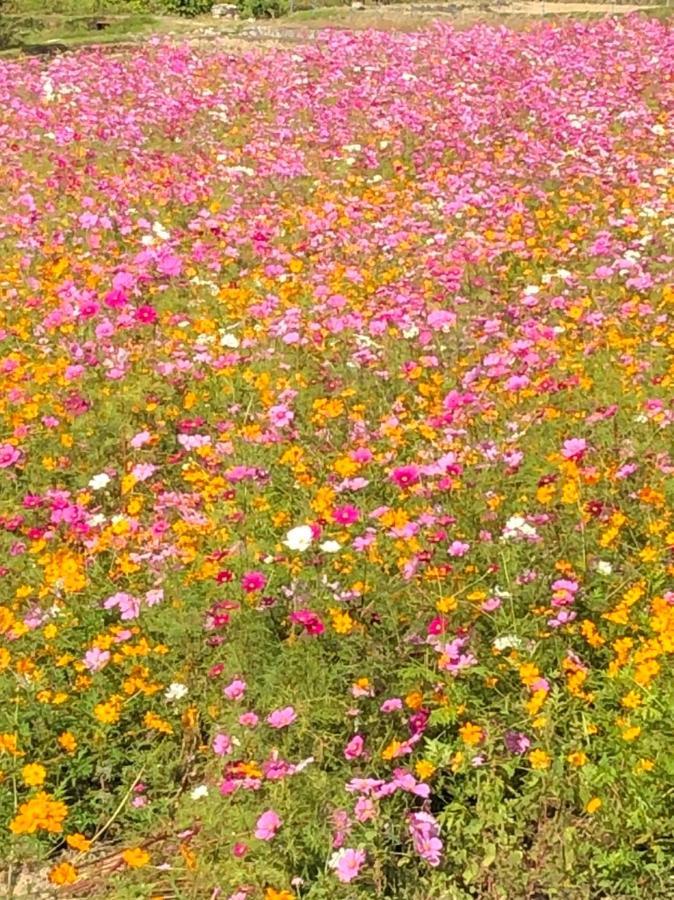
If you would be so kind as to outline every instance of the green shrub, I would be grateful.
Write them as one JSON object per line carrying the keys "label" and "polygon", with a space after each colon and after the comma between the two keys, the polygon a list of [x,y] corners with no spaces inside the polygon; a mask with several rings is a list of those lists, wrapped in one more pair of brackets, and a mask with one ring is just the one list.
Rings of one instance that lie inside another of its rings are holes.
{"label": "green shrub", "polygon": [[210,12],[210,10],[213,4],[213,0],[164,0],[164,4],[165,11],[169,13],[186,17],[192,17]]}
{"label": "green shrub", "polygon": [[287,13],[288,9],[288,4],[287,0],[239,0],[239,4],[241,11],[242,17],[267,18],[277,18]]}
{"label": "green shrub", "polygon": [[7,49],[16,46],[16,28],[13,19],[8,16],[8,13],[11,12],[10,5],[10,0],[0,0],[0,50]]}

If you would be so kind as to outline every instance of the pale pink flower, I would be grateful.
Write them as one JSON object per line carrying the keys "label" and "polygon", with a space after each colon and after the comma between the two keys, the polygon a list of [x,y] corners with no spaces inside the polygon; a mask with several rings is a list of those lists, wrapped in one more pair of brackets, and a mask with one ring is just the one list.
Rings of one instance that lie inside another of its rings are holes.
{"label": "pale pink flower", "polygon": [[267,810],[257,819],[254,836],[260,840],[269,841],[274,838],[275,834],[281,826],[282,821],[274,810]]}
{"label": "pale pink flower", "polygon": [[360,871],[366,860],[366,852],[360,849],[344,848],[335,853],[331,859],[329,864],[334,870],[339,881],[343,883],[349,883],[359,876]]}
{"label": "pale pink flower", "polygon": [[247,686],[246,682],[240,679],[235,679],[223,689],[223,693],[226,698],[232,700],[238,700],[242,698],[246,690]]}
{"label": "pale pink flower", "polygon": [[279,729],[286,727],[293,723],[298,718],[292,705],[284,708],[272,711],[267,717],[266,721],[272,728]]}

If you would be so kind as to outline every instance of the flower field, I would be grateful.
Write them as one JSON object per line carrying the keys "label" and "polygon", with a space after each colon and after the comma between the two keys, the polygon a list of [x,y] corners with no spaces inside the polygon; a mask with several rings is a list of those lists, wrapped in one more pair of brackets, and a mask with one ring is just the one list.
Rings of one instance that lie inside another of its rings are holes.
{"label": "flower field", "polygon": [[522,32],[480,25],[462,33],[441,25],[419,34],[332,33],[308,46],[239,52],[153,42],[141,48],[0,63],[0,856],[7,884],[25,867],[41,867],[55,896],[269,900],[384,897],[405,900],[674,899],[672,802],[674,798],[674,29],[667,23],[632,15],[622,20],[540,25]]}

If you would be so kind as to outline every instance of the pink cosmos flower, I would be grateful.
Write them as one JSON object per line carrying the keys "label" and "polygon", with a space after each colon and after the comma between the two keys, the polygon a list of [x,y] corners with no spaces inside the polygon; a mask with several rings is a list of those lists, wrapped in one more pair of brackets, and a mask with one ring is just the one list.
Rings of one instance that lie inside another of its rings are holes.
{"label": "pink cosmos flower", "polygon": [[313,611],[306,609],[301,609],[290,614],[290,621],[303,626],[306,632],[310,635],[320,635],[325,631],[325,627],[319,616]]}
{"label": "pink cosmos flower", "polygon": [[561,453],[564,459],[578,461],[583,457],[587,450],[587,442],[581,438],[572,438],[564,441]]}
{"label": "pink cosmos flower", "polygon": [[401,710],[403,705],[401,698],[390,698],[383,702],[380,707],[380,711],[384,713],[390,713],[396,711]]}
{"label": "pink cosmos flower", "polygon": [[243,714],[239,717],[238,721],[241,726],[251,728],[256,727],[259,721],[259,717],[254,712],[250,711]]}
{"label": "pink cosmos flower", "polygon": [[233,743],[231,737],[223,733],[218,733],[213,740],[213,750],[216,755],[221,756],[227,755],[232,752]]}
{"label": "pink cosmos flower", "polygon": [[344,755],[347,760],[352,760],[361,756],[364,748],[364,742],[362,736],[356,734],[351,739],[346,746],[344,750]]}
{"label": "pink cosmos flower", "polygon": [[292,706],[286,706],[288,707],[272,711],[267,717],[266,721],[272,728],[279,729],[286,727],[293,723],[297,718],[296,712]]}
{"label": "pink cosmos flower", "polygon": [[260,840],[269,841],[273,839],[282,824],[282,821],[274,810],[267,810],[258,817],[255,829],[254,836]]}
{"label": "pink cosmos flower", "polygon": [[262,572],[256,571],[251,571],[244,574],[242,578],[241,583],[243,590],[250,593],[263,589],[267,583],[267,578]]}
{"label": "pink cosmos flower", "polygon": [[292,423],[295,417],[294,412],[284,405],[280,404],[271,407],[268,411],[268,417],[273,426],[277,428],[283,428]]}
{"label": "pink cosmos flower", "polygon": [[105,609],[109,609],[118,608],[121,620],[129,620],[137,618],[140,612],[140,603],[138,599],[124,592],[118,592],[105,600],[103,605]]}
{"label": "pink cosmos flower", "polygon": [[129,442],[131,447],[135,449],[139,449],[151,440],[151,434],[147,431],[141,431],[136,434]]}
{"label": "pink cosmos flower", "polygon": [[95,672],[100,670],[105,667],[109,660],[111,655],[109,651],[97,648],[93,648],[86,652],[83,662],[86,668],[91,672]]}
{"label": "pink cosmos flower", "polygon": [[349,525],[358,521],[360,517],[360,513],[356,507],[352,505],[344,505],[336,508],[332,512],[333,520],[337,523],[343,525]]}
{"label": "pink cosmos flower", "polygon": [[410,814],[409,821],[409,828],[415,851],[418,855],[433,867],[437,867],[441,863],[443,844],[439,837],[439,827],[437,822],[431,814],[424,812],[419,812]]}
{"label": "pink cosmos flower", "polygon": [[354,814],[357,820],[362,823],[374,819],[376,816],[376,808],[373,800],[368,797],[359,797],[354,807]]}
{"label": "pink cosmos flower", "polygon": [[394,482],[398,487],[406,488],[417,483],[419,479],[419,470],[417,466],[411,465],[407,465],[394,469],[390,476],[390,480]]}
{"label": "pink cosmos flower", "polygon": [[467,554],[470,549],[470,545],[468,543],[457,540],[452,542],[448,548],[448,552],[450,556],[457,557],[461,557]]}
{"label": "pink cosmos flower", "polygon": [[360,849],[344,848],[335,853],[330,861],[330,865],[334,870],[339,881],[343,883],[349,883],[359,876],[360,871],[366,860],[366,852]]}
{"label": "pink cosmos flower", "polygon": [[12,445],[7,443],[0,444],[0,468],[7,468],[17,464],[21,460],[22,456],[21,451]]}
{"label": "pink cosmos flower", "polygon": [[232,700],[240,700],[243,696],[246,690],[247,686],[246,682],[240,679],[234,679],[230,684],[224,687],[223,693],[226,698]]}
{"label": "pink cosmos flower", "polygon": [[134,317],[137,321],[143,324],[153,324],[157,322],[158,318],[157,312],[152,306],[144,305],[135,310]]}

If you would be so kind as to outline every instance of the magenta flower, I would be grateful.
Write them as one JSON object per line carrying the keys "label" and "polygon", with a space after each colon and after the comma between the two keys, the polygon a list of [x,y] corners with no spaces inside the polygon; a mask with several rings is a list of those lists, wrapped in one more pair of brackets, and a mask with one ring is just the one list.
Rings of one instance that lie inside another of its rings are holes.
{"label": "magenta flower", "polygon": [[151,306],[145,305],[136,309],[134,317],[137,321],[143,324],[153,324],[157,322],[158,318],[157,311]]}
{"label": "magenta flower", "polygon": [[337,523],[343,525],[349,525],[358,521],[360,517],[358,509],[352,505],[344,505],[335,508],[332,512],[333,520]]}
{"label": "magenta flower", "polygon": [[250,593],[263,589],[267,583],[267,578],[262,572],[256,571],[251,571],[244,574],[242,578],[241,583],[243,590]]}
{"label": "magenta flower", "polygon": [[282,821],[274,810],[267,810],[258,817],[255,829],[254,836],[260,840],[269,841],[273,839],[282,824]]}
{"label": "magenta flower", "polygon": [[360,871],[366,860],[366,852],[360,849],[344,848],[335,853],[331,859],[329,864],[334,870],[339,881],[343,883],[349,883],[359,876]]}
{"label": "magenta flower", "polygon": [[389,478],[398,486],[402,488],[407,488],[417,483],[419,479],[419,469],[413,465],[407,465],[394,469]]}
{"label": "magenta flower", "polygon": [[303,626],[307,633],[311,635],[320,635],[325,631],[325,627],[319,616],[313,611],[306,609],[301,609],[290,614],[290,621]]}
{"label": "magenta flower", "polygon": [[272,728],[279,729],[286,727],[293,723],[297,718],[296,712],[292,706],[286,706],[288,707],[272,711],[267,717],[266,721]]}

